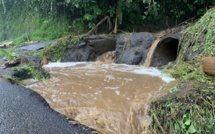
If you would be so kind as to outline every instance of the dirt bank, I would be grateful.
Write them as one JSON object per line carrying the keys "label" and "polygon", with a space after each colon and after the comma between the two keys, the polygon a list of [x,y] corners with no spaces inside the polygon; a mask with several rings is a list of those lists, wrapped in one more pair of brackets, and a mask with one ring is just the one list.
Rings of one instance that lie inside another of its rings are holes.
{"label": "dirt bank", "polygon": [[176,62],[177,63],[173,65],[169,64],[166,68],[166,72],[179,80],[179,85],[175,87],[170,90],[171,93],[160,100],[152,103],[151,106],[150,114],[153,118],[153,122],[151,126],[151,131],[157,133],[215,133],[215,97],[215,77],[205,74],[202,68],[202,61],[205,56],[215,56],[215,15],[215,8],[212,8],[198,21],[184,32],[181,41],[182,47]]}

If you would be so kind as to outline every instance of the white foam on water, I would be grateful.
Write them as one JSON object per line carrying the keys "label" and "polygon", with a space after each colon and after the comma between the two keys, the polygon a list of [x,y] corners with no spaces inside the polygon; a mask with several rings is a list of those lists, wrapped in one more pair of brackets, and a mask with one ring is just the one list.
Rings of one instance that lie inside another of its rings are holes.
{"label": "white foam on water", "polygon": [[117,87],[105,87],[105,89],[118,90],[119,89],[118,85]]}
{"label": "white foam on water", "polygon": [[82,64],[86,64],[88,62],[53,62],[55,63],[50,63],[46,65],[42,66],[46,68],[59,67],[63,68],[64,67],[69,67],[78,65]]}
{"label": "white foam on water", "polygon": [[120,95],[120,92],[121,91],[117,90],[114,92],[118,95]]}
{"label": "white foam on water", "polygon": [[[85,70],[86,68],[92,71],[93,70],[98,71],[98,69],[111,69],[116,71],[125,72],[136,73],[134,74],[148,75],[153,77],[157,77],[161,78],[164,82],[169,83],[175,80],[175,79],[170,77],[163,73],[159,70],[155,68],[144,68],[140,66],[133,65],[119,64],[99,64],[95,64],[92,62],[61,62],[58,62],[54,63],[50,63],[46,65],[42,66],[45,68],[49,68],[56,67],[60,68],[69,67],[73,67],[77,65],[86,65],[84,66]],[[112,77],[107,75],[107,77],[111,78]]]}
{"label": "white foam on water", "polygon": [[142,74],[152,76],[160,77],[164,82],[169,83],[175,80],[175,79],[168,76],[157,69],[155,68],[144,68],[140,69],[136,69],[132,71],[137,74]]}
{"label": "white foam on water", "polygon": [[114,80],[116,78],[112,75],[106,75],[106,78],[110,80],[110,79]]}

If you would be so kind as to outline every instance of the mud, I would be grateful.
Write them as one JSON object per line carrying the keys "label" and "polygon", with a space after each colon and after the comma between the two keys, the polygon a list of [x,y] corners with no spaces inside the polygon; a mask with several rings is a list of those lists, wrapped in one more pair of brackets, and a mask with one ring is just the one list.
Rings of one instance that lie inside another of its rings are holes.
{"label": "mud", "polygon": [[100,62],[90,63],[78,62],[80,63],[50,63],[43,68],[50,73],[51,78],[47,80],[39,82],[28,87],[37,92],[42,96],[43,96],[53,109],[65,115],[69,118],[73,118],[86,125],[92,127],[105,134],[120,134],[143,133],[148,133],[147,128],[151,121],[147,115],[148,103],[167,93],[169,88],[175,84],[172,79],[166,76],[156,69],[153,68],[149,69],[144,69],[143,67],[111,64],[105,64]]}

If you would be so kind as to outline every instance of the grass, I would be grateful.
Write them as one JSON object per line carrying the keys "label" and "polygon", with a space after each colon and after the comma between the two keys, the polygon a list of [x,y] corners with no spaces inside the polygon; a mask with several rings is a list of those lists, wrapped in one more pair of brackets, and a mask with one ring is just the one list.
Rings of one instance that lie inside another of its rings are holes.
{"label": "grass", "polygon": [[[4,42],[9,41],[13,41],[15,46],[18,46],[27,44],[28,40],[33,41],[45,41],[55,39],[57,39],[66,35],[73,34],[69,31],[71,31],[70,27],[67,21],[64,21],[64,19],[61,19],[57,22],[56,22],[52,20],[46,20],[38,22],[38,24],[32,24],[32,28],[33,32],[29,33],[24,32],[20,34],[22,35],[17,37],[18,38],[13,38],[5,40]],[[21,28],[20,30],[22,30]]]}
{"label": "grass", "polygon": [[205,88],[205,86],[199,86],[198,84],[198,87],[194,87],[195,91],[191,94],[182,97],[174,98],[152,103],[150,114],[153,115],[153,122],[152,127],[151,129],[155,131],[157,133],[174,133],[178,134],[185,133],[206,133],[210,134],[215,132],[214,128],[215,122],[215,101],[214,103],[215,95],[215,91],[212,86]]}
{"label": "grass", "polygon": [[41,66],[35,67],[37,66],[27,63],[29,64],[23,64],[17,67],[16,69],[24,69],[29,71],[29,75],[36,80],[45,79],[49,77],[47,73],[43,70]]}
{"label": "grass", "polygon": [[0,78],[8,79],[12,84],[23,85],[22,81],[18,78],[16,77],[4,75],[5,76],[0,76]]}
{"label": "grass", "polygon": [[45,41],[53,39],[56,39],[64,36],[67,35],[71,34],[71,27],[67,20],[62,17],[61,19],[57,21],[53,19],[48,19],[41,21],[40,22],[39,27],[35,29],[33,33],[29,35],[30,39],[33,40]]}
{"label": "grass", "polygon": [[0,60],[7,60],[15,58],[19,56],[19,54],[12,49],[0,49],[0,55],[5,55],[5,58],[3,59]]}
{"label": "grass", "polygon": [[20,8],[19,6],[15,4],[14,6],[9,9],[6,13],[2,14],[0,14],[0,26],[0,41],[13,41],[15,46],[22,45],[23,45],[29,40],[27,39],[34,41],[44,41],[61,38],[62,37],[68,35],[78,35],[83,33],[86,32],[87,27],[85,25],[83,19],[79,19],[79,18],[72,20],[73,21],[67,19],[64,15],[56,17],[52,16],[43,17],[45,16],[39,12],[30,10],[30,9],[24,7]]}

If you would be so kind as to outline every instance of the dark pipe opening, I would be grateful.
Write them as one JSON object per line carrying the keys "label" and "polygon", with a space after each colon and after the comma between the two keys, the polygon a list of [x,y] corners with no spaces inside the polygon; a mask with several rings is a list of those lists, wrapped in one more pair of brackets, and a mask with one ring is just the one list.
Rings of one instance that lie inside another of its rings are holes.
{"label": "dark pipe opening", "polygon": [[168,37],[170,38],[167,38],[163,40],[159,43],[157,47],[157,51],[159,55],[163,62],[163,64],[167,64],[172,61],[175,61],[178,55],[179,49],[180,49],[179,46],[179,39]]}

